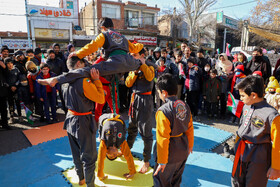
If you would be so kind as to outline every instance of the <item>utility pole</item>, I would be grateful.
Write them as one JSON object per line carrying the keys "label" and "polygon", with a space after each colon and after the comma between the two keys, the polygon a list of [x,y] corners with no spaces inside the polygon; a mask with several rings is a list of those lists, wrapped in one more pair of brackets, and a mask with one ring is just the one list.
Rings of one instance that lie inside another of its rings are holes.
{"label": "utility pole", "polygon": [[241,49],[243,50],[247,50],[249,39],[249,35],[248,24],[248,20],[245,20],[243,24],[243,26],[241,38]]}
{"label": "utility pole", "polygon": [[28,38],[28,43],[30,49],[31,47],[30,32],[30,29],[28,15],[29,17],[28,11],[27,0],[25,0],[25,4],[26,14],[27,30]]}
{"label": "utility pole", "polygon": [[224,35],[223,46],[223,53],[225,53],[226,49],[226,37],[227,29],[225,27],[224,31]]}

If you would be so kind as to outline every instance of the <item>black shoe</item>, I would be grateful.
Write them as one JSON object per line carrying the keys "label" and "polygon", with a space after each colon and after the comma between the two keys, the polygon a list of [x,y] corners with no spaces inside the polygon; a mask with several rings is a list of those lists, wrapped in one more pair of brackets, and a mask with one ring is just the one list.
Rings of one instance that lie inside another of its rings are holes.
{"label": "black shoe", "polygon": [[59,120],[55,118],[55,119],[52,120],[52,123],[56,123],[60,121]]}
{"label": "black shoe", "polygon": [[52,124],[52,121],[50,120],[45,121],[49,124]]}
{"label": "black shoe", "polygon": [[5,124],[7,125],[2,125],[2,128],[5,128],[7,130],[12,130],[12,129],[9,125]]}
{"label": "black shoe", "polygon": [[45,118],[44,120],[44,116],[41,116],[40,118],[40,122],[44,122]]}

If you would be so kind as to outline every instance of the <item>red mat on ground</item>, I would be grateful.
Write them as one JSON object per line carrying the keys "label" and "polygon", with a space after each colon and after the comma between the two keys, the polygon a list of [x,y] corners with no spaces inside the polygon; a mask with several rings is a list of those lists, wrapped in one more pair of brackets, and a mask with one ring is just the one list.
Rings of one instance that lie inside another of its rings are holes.
{"label": "red mat on ground", "polygon": [[64,122],[59,122],[61,123],[57,123],[45,126],[39,127],[33,129],[25,130],[23,132],[28,139],[32,145],[36,145],[40,143],[46,142],[51,140],[67,136],[67,131],[65,130],[63,130],[63,126]]}

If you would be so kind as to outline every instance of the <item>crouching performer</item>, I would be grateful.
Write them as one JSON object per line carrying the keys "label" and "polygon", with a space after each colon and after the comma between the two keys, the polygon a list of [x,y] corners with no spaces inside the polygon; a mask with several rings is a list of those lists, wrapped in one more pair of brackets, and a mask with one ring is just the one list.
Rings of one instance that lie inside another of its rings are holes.
{"label": "crouching performer", "polygon": [[[99,123],[100,145],[98,155],[98,171],[97,175],[100,180],[105,180],[108,176],[104,175],[103,168],[104,170],[104,160],[107,158],[112,161],[116,159],[118,156],[123,155],[127,161],[128,169],[129,169],[129,173],[125,173],[123,176],[128,179],[133,177],[136,172],[133,157],[132,155],[129,147],[126,140],[126,127],[123,119],[122,119],[120,115],[115,115],[112,113],[108,114],[103,114],[99,119]],[[120,149],[121,153],[117,150]]]}

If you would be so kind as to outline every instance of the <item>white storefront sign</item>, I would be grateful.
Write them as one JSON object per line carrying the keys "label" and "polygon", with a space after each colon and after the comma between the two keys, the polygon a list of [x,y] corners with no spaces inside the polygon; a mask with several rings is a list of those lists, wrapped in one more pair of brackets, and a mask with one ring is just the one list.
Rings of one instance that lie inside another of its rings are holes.
{"label": "white storefront sign", "polygon": [[41,6],[33,5],[29,5],[28,8],[28,13],[30,17],[40,17],[57,18],[73,18],[73,9],[58,8],[54,7]]}
{"label": "white storefront sign", "polygon": [[1,46],[6,45],[10,48],[8,49],[27,49],[31,48],[28,43],[28,40],[20,39],[2,39]]}
{"label": "white storefront sign", "polygon": [[156,47],[157,43],[157,37],[140,36],[126,36],[127,39],[131,41],[135,41],[135,42],[144,44],[145,45],[155,45]]}

